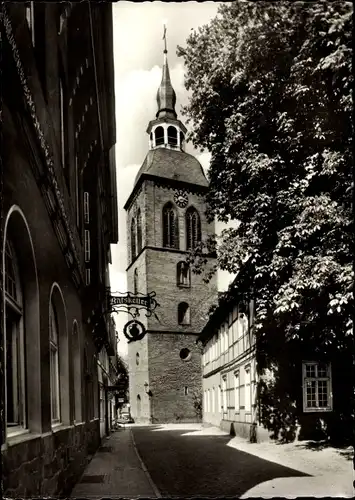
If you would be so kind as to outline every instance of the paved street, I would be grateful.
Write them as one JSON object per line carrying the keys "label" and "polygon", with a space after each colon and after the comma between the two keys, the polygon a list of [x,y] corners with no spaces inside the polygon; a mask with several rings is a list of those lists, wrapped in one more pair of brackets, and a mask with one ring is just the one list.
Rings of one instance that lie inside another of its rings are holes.
{"label": "paved street", "polygon": [[260,458],[250,454],[227,446],[232,437],[221,433],[209,435],[185,429],[172,426],[162,430],[157,426],[150,427],[136,427],[132,428],[135,443],[140,455],[148,470],[153,481],[163,497],[171,496],[188,497],[194,496],[209,497],[239,497],[258,484],[276,478],[285,477],[306,476],[306,474]]}
{"label": "paved street", "polygon": [[134,424],[117,431],[105,439],[72,492],[71,498],[86,498],[97,499],[105,497],[113,498],[202,497],[224,498],[229,497],[237,498],[262,497],[266,498],[295,496],[318,497],[353,497],[352,449],[338,449],[330,447],[316,450],[309,449],[311,443],[299,442],[280,445],[269,443],[252,444],[244,439],[230,436],[216,427],[204,427],[200,424],[169,424],[158,426],[141,426]]}

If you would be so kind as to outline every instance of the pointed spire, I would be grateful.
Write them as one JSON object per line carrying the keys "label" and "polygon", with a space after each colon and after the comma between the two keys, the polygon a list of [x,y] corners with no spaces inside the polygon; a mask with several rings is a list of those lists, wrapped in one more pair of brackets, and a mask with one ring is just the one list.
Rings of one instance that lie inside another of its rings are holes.
{"label": "pointed spire", "polygon": [[158,111],[156,115],[157,118],[163,117],[167,117],[176,118],[177,116],[175,109],[176,99],[176,95],[171,83],[169,70],[167,58],[167,45],[166,30],[166,26],[164,23],[164,32],[163,36],[164,44],[164,59],[162,77],[161,83],[157,93],[157,97]]}

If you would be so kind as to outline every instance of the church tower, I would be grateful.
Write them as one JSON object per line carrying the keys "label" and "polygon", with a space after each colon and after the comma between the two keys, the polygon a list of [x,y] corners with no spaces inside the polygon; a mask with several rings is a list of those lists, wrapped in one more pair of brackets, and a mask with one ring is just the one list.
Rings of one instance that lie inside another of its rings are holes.
{"label": "church tower", "polygon": [[[175,108],[176,95],[171,82],[167,57],[166,36],[162,78],[157,94],[158,109],[155,118],[148,124],[149,150],[135,180],[133,189],[126,203],[129,264],[127,270],[128,291],[145,294],[156,291],[156,299],[160,306],[156,310],[158,319],[153,315],[147,318],[143,310],[137,319],[145,325],[147,332],[143,340],[128,343],[128,358],[130,378],[130,395],[131,413],[136,422],[146,423],[189,422],[198,421],[197,400],[202,401],[201,356],[196,340],[207,320],[207,313],[210,306],[217,301],[217,290],[215,278],[208,284],[203,282],[203,277],[192,273],[185,261],[189,250],[214,232],[214,225],[206,222],[204,196],[209,185],[201,165],[196,158],[185,152],[185,140],[186,128],[178,118]],[[213,265],[214,258],[208,256],[208,265]]]}

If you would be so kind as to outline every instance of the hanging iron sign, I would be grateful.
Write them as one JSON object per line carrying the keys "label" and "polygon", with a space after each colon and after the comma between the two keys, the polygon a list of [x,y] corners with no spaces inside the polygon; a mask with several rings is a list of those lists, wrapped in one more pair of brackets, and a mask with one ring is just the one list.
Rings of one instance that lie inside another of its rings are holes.
{"label": "hanging iron sign", "polygon": [[124,326],[123,330],[124,336],[128,339],[128,343],[135,341],[141,340],[145,336],[146,332],[144,325],[140,322],[136,320],[131,320]]}
{"label": "hanging iron sign", "polygon": [[154,291],[146,295],[139,293],[140,292],[134,293],[129,292],[122,294],[119,292],[117,292],[113,296],[108,289],[108,295],[110,312],[117,312],[124,311],[129,313],[133,318],[137,317],[142,309],[146,311],[146,316],[149,317],[153,314],[157,317],[156,313],[154,312],[157,306],[159,305],[155,298],[156,294]]}

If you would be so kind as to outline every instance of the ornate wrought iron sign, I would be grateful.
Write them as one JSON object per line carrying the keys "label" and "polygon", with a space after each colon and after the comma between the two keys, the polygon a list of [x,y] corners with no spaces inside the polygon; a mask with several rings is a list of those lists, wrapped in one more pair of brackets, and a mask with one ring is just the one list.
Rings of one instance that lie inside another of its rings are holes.
{"label": "ornate wrought iron sign", "polygon": [[124,327],[123,332],[126,338],[128,339],[128,343],[135,341],[141,340],[145,335],[146,334],[146,330],[143,324],[140,322],[136,320],[130,320]]}
{"label": "ornate wrought iron sign", "polygon": [[138,317],[141,310],[146,310],[145,316],[150,317],[154,312],[155,318],[159,319],[154,311],[159,305],[155,298],[156,294],[154,291],[146,295],[139,293],[133,293],[129,292],[125,293],[116,292],[114,296],[109,292],[109,306],[110,312],[127,312],[134,318]]}

